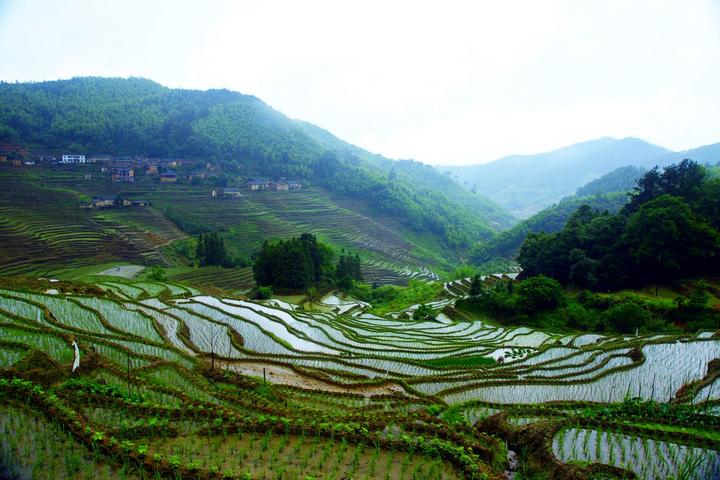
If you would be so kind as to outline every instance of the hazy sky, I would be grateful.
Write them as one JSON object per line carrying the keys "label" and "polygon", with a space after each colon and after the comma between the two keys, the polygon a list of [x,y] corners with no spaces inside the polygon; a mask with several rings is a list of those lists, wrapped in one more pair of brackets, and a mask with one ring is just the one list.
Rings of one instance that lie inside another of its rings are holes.
{"label": "hazy sky", "polygon": [[678,150],[720,141],[720,0],[508,0],[455,2],[387,1],[154,1],[0,0],[0,80],[44,80],[86,75],[146,77],[175,88],[227,88],[257,96],[289,116],[310,121],[359,146],[395,158],[413,158],[433,164],[481,163],[510,153],[534,153],[601,136],[635,136]]}

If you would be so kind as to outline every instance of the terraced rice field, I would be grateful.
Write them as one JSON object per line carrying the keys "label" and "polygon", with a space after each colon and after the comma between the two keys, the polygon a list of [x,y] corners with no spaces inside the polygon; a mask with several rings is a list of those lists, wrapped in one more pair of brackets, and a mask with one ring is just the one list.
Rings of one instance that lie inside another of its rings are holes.
{"label": "terraced rice field", "polygon": [[159,247],[186,236],[153,208],[129,208],[110,212],[78,208],[89,201],[91,196],[119,194],[118,187],[107,181],[83,181],[83,175],[96,167],[36,168],[29,170],[2,166],[0,173],[0,263],[0,275],[25,274],[61,265],[66,268],[96,264],[114,260],[132,260],[150,264],[167,264],[166,260],[159,251]]}
{"label": "terraced rice field", "polygon": [[203,267],[181,274],[172,277],[172,279],[183,283],[214,287],[229,291],[246,291],[256,286],[252,269],[251,267],[241,268]]}
{"label": "terraced rice field", "polygon": [[[318,187],[288,192],[257,192],[238,199],[212,199],[208,187],[185,184],[155,184],[151,179],[142,177],[132,184],[113,183],[94,165],[57,168],[40,167],[29,169],[0,166],[0,275],[25,274],[46,270],[50,266],[75,267],[121,260],[148,265],[167,265],[173,263],[160,248],[186,236],[164,216],[165,208],[179,209],[188,221],[229,232],[245,256],[250,256],[266,238],[288,238],[306,232],[313,233],[341,248],[361,254],[363,274],[368,283],[406,284],[410,278],[438,279],[433,270],[441,260],[423,246],[405,239],[404,228],[391,219],[365,213],[356,205],[348,205]],[[125,198],[149,200],[153,206],[103,210],[78,208],[95,195],[107,196],[119,194]],[[218,287],[229,286],[232,291],[252,288],[252,279],[244,272],[234,278],[218,279]],[[93,180],[83,180],[86,173],[93,174]]]}
{"label": "terraced rice field", "polygon": [[[71,340],[79,344],[81,369],[87,357],[93,359],[90,371],[64,380],[63,388],[75,391],[77,378],[102,386],[150,400],[133,411],[165,417],[167,435],[158,437],[142,418],[125,418],[127,425],[116,425],[106,418],[120,415],[124,399],[98,405],[94,396],[80,402],[91,409],[86,418],[93,429],[149,446],[144,455],[176,459],[189,469],[222,469],[231,477],[269,478],[281,468],[286,478],[303,478],[322,472],[324,478],[378,478],[484,478],[479,474],[498,475],[505,461],[502,441],[469,426],[503,410],[514,415],[505,428],[534,428],[546,421],[556,422],[545,448],[561,462],[586,461],[632,470],[640,478],[662,478],[694,465],[690,478],[712,478],[718,473],[718,438],[692,423],[670,426],[672,438],[644,441],[653,434],[617,421],[610,435],[599,422],[588,423],[586,411],[621,404],[629,399],[690,408],[695,398],[682,386],[709,379],[708,363],[720,357],[720,341],[711,331],[695,335],[612,337],[593,335],[560,335],[524,328],[502,328],[480,319],[458,321],[452,303],[467,286],[467,280],[445,284],[446,297],[431,304],[440,312],[435,321],[413,321],[399,311],[382,318],[366,313],[368,305],[327,296],[319,311],[307,312],[279,300],[260,302],[204,295],[182,284],[154,282],[104,282],[108,297],[99,298],[0,290],[0,368],[17,364],[32,347],[45,353],[56,366],[68,366],[74,357]],[[474,474],[468,472],[466,460],[450,454],[434,455],[443,445],[423,450],[414,439],[419,424],[425,432],[457,432],[449,441],[475,443]],[[694,383],[702,401],[698,415],[710,419],[720,403],[720,390]],[[328,435],[333,423],[360,422],[348,435]],[[186,417],[188,405],[202,405],[217,417]],[[297,423],[302,418],[327,418],[328,425]],[[446,424],[444,411],[459,415],[460,423]],[[239,395],[235,382],[250,382],[253,386]],[[203,435],[203,449],[186,435]],[[268,395],[262,382],[269,381],[274,393]],[[499,276],[486,278],[486,282],[505,281]],[[282,417],[286,427],[271,427]]]}
{"label": "terraced rice field", "polygon": [[249,251],[257,249],[266,238],[289,238],[308,231],[342,248],[359,253],[363,258],[363,273],[367,282],[381,284],[388,283],[405,284],[409,278],[437,279],[437,275],[430,271],[427,266],[437,262],[432,256],[412,253],[423,249],[403,239],[398,230],[402,228],[389,220],[372,217],[341,206],[338,201],[323,190],[316,188],[285,192],[249,192],[244,198],[229,200],[219,200],[211,198],[206,191],[187,185],[171,185],[150,194],[156,205],[181,209],[187,219],[223,229],[229,228]]}

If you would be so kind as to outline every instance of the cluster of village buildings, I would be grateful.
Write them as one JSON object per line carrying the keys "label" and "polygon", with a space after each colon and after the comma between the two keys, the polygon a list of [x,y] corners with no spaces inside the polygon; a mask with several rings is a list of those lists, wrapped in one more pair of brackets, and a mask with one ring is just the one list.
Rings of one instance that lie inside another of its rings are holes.
{"label": "cluster of village buildings", "polygon": [[[200,162],[196,160],[152,158],[144,156],[115,156],[107,154],[99,154],[87,155],[79,153],[48,154],[44,153],[32,155],[27,147],[16,144],[0,143],[0,163],[10,163],[17,166],[52,165],[61,167],[71,165],[100,165],[100,174],[109,174],[112,182],[134,182],[139,175],[158,178],[160,183],[173,183],[179,180],[202,180],[218,176],[218,172],[212,163]],[[284,191],[301,189],[303,184],[299,181],[282,178],[275,180],[256,178],[245,182],[245,189],[250,191],[271,190]],[[214,188],[209,194],[214,198],[235,198],[244,196],[239,188],[230,187],[228,188]],[[93,173],[86,173],[85,180],[92,180]],[[184,172],[181,176],[175,171],[181,168]],[[117,206],[114,204],[97,206]]]}

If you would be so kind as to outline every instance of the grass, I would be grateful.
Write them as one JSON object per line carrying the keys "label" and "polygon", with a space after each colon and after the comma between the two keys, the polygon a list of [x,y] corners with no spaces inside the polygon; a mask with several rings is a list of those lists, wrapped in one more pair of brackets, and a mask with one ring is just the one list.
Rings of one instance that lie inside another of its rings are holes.
{"label": "grass", "polygon": [[413,305],[426,303],[437,299],[442,290],[442,284],[438,282],[431,283],[411,280],[407,287],[383,286],[376,289],[372,289],[366,286],[362,286],[352,291],[351,294],[360,299],[371,303],[372,307],[369,312],[381,316],[390,312],[402,310]]}
{"label": "grass", "polygon": [[477,356],[472,357],[448,357],[425,360],[421,361],[422,364],[427,366],[434,367],[469,367],[492,366],[497,365],[497,363],[493,358]]}

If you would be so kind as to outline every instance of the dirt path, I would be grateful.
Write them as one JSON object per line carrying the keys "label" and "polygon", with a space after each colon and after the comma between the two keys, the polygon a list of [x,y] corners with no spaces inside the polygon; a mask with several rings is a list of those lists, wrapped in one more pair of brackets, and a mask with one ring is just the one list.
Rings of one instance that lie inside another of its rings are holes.
{"label": "dirt path", "polygon": [[275,384],[294,386],[305,389],[358,394],[368,397],[374,395],[404,394],[408,394],[401,385],[394,383],[389,383],[373,386],[360,385],[356,386],[350,385],[343,387],[301,374],[289,367],[268,363],[253,361],[248,362],[242,361],[223,362],[223,367],[241,374],[263,378],[263,368],[268,381]]}

